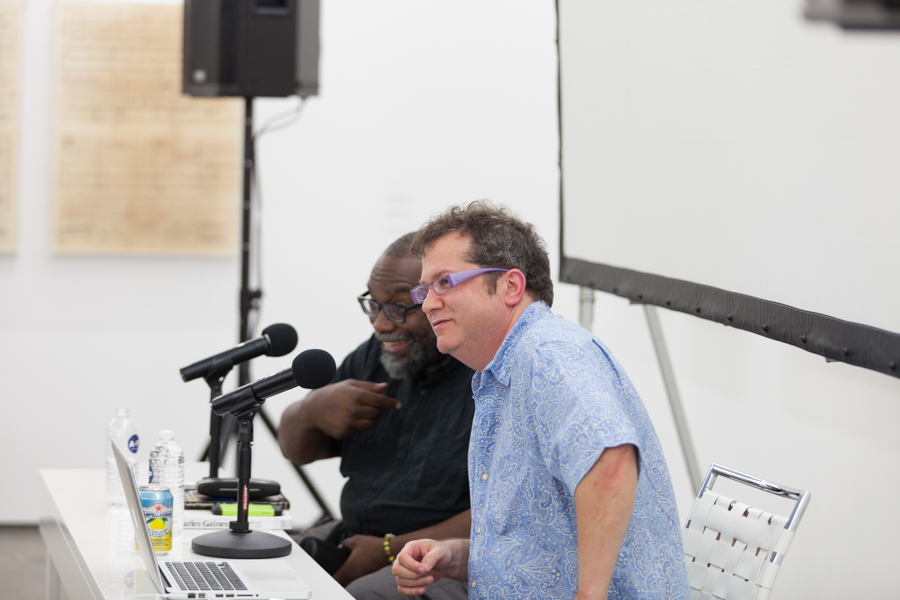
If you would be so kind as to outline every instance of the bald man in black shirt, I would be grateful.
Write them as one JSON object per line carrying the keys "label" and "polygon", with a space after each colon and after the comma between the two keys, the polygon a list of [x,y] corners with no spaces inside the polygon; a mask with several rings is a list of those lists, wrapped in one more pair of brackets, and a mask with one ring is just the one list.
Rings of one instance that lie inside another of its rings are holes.
{"label": "bald man in black shirt", "polygon": [[[345,359],[332,383],[285,409],[279,430],[279,442],[284,455],[298,465],[340,455],[342,475],[349,478],[341,497],[342,519],[324,539],[350,551],[350,557],[333,576],[357,599],[400,598],[389,562],[408,540],[423,539],[468,538],[470,530],[467,453],[474,408],[471,386],[472,370],[437,350],[435,336],[420,306],[413,304],[408,291],[419,283],[421,264],[409,251],[413,233],[394,242],[379,259],[370,275],[367,293],[358,298],[376,333]],[[464,583],[449,580],[441,587],[429,586],[427,597],[435,599],[468,597]]]}

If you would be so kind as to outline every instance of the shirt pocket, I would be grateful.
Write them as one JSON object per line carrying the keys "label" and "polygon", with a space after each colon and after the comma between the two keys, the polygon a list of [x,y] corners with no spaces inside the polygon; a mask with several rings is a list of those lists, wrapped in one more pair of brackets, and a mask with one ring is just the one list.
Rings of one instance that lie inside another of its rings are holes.
{"label": "shirt pocket", "polygon": [[475,480],[488,486],[485,506],[487,518],[493,530],[502,535],[518,530],[533,523],[536,517],[536,503],[541,495],[535,484],[534,471],[523,462],[514,458],[506,458],[501,465],[494,465],[486,480],[480,475]]}

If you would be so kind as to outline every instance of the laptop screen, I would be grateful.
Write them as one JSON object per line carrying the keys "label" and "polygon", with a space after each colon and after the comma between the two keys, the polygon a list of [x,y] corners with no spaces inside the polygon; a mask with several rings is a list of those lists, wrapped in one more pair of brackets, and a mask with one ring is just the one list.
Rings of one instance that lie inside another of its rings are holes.
{"label": "laptop screen", "polygon": [[148,527],[145,521],[139,496],[139,492],[130,463],[124,452],[114,439],[111,442],[119,474],[124,490],[126,501],[135,531],[142,560],[154,586],[159,593],[163,593],[165,590],[152,544]]}

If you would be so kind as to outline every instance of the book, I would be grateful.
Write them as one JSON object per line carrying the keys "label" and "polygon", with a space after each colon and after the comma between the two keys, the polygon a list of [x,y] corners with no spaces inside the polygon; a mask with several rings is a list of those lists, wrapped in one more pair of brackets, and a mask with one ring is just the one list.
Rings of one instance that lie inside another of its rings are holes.
{"label": "book", "polygon": [[[184,505],[186,510],[211,510],[214,504],[223,503],[235,502],[235,498],[214,498],[199,493],[195,487],[186,487],[184,493]],[[254,498],[251,502],[257,504],[270,504],[286,510],[290,508],[290,502],[283,494],[279,494],[262,498]]]}
{"label": "book", "polygon": [[[269,504],[260,504],[250,503],[248,509],[248,516],[282,516],[283,508]],[[211,512],[216,515],[237,516],[238,512],[238,507],[237,503],[221,503],[212,506]]]}
{"label": "book", "polygon": [[[236,520],[237,516],[215,515],[209,510],[186,510],[184,514],[184,528],[189,529],[225,529],[229,527],[229,523]],[[288,511],[283,511],[281,516],[248,516],[249,527],[254,530],[270,530],[279,529],[286,530],[294,528],[292,517]]]}

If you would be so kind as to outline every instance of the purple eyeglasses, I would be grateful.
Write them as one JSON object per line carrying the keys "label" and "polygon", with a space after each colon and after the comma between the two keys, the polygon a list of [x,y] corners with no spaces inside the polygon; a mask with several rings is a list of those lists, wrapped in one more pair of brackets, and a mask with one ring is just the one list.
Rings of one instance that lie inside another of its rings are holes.
{"label": "purple eyeglasses", "polygon": [[419,304],[424,303],[430,288],[438,295],[445,294],[458,285],[478,275],[489,272],[506,272],[510,270],[505,268],[484,268],[441,275],[430,283],[417,286],[411,289],[410,294],[414,303]]}

